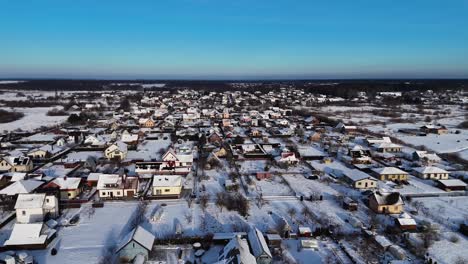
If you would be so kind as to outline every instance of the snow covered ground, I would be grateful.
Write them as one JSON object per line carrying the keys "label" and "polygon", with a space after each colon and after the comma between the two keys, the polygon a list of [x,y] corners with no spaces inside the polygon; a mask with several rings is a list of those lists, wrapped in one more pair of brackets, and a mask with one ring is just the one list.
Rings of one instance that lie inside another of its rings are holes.
{"label": "snow covered ground", "polygon": [[[0,124],[0,131],[12,131],[17,129],[28,130],[33,130],[43,126],[52,126],[57,125],[63,122],[67,119],[67,116],[47,116],[47,112],[54,107],[36,107],[34,108],[14,108],[13,110],[15,111],[24,113],[24,117],[18,120],[12,122]],[[3,110],[12,111],[12,109],[6,107],[2,107]]]}

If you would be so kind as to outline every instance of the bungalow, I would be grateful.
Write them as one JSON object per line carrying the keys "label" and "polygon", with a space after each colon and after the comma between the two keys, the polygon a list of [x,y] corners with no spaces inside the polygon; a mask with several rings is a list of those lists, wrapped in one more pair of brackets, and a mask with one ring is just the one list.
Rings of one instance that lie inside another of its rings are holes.
{"label": "bungalow", "polygon": [[15,206],[17,222],[20,223],[29,223],[42,222],[47,217],[57,217],[59,212],[58,205],[58,200],[55,196],[51,195],[47,195],[44,193],[40,193],[36,194],[19,194]]}
{"label": "bungalow", "polygon": [[55,238],[56,234],[55,230],[47,227],[44,223],[30,223],[26,224],[20,223],[16,223],[13,227],[13,229],[8,240],[5,241],[4,246],[10,249],[16,250],[21,249],[45,249],[50,242]]}
{"label": "bungalow", "polygon": [[118,199],[133,198],[137,194],[138,186],[138,177],[128,177],[125,175],[120,176],[116,174],[101,174],[98,181],[97,186],[98,194],[101,199]]}
{"label": "bungalow", "polygon": [[159,197],[163,197],[167,198],[171,197],[175,198],[179,198],[182,191],[182,177],[175,175],[154,175],[153,178],[152,188],[152,192],[153,196]]}
{"label": "bungalow", "polygon": [[369,189],[376,188],[377,186],[377,180],[366,173],[363,172],[357,169],[354,169],[350,170],[345,170],[343,180],[352,185],[354,188],[359,189]]}
{"label": "bungalow", "polygon": [[105,149],[104,154],[106,158],[111,159],[123,160],[126,158],[127,152],[127,144],[123,143],[122,141],[118,141],[107,148]]}
{"label": "bungalow", "polygon": [[369,199],[369,206],[375,213],[392,214],[398,214],[402,213],[404,204],[402,198],[398,192],[383,192],[377,191],[372,194]]}
{"label": "bungalow", "polygon": [[60,178],[56,178],[52,181],[45,185],[45,188],[58,188],[60,191],[60,199],[63,200],[67,200],[74,199],[79,196],[82,190],[82,183],[81,178],[75,177],[76,178],[70,177],[65,177],[67,176]]}
{"label": "bungalow", "polygon": [[372,169],[373,174],[380,180],[383,181],[389,181],[387,180],[394,181],[407,181],[408,177],[408,173],[397,168],[393,167],[383,167],[379,168],[376,168]]}
{"label": "bungalow", "polygon": [[433,153],[429,153],[426,151],[414,151],[412,155],[413,160],[418,161],[424,161],[436,163],[441,161],[441,159],[437,154]]}
{"label": "bungalow", "polygon": [[441,135],[446,134],[448,133],[448,129],[444,126],[428,125],[427,125],[420,127],[420,129],[421,131],[426,133],[429,134],[429,133]]}
{"label": "bungalow", "polygon": [[449,172],[443,169],[437,167],[431,166],[427,166],[429,167],[421,167],[413,168],[413,172],[414,171],[416,176],[423,179],[424,179],[445,180],[449,178]]}
{"label": "bungalow", "polygon": [[339,123],[335,128],[335,130],[340,132],[343,133],[355,133],[357,131],[357,127],[352,125],[346,125],[342,123]]}
{"label": "bungalow", "polygon": [[466,189],[467,184],[460,180],[456,179],[448,179],[444,180],[438,180],[437,182],[437,186],[442,189],[448,192],[451,191],[465,191]]}
{"label": "bungalow", "polygon": [[401,152],[402,150],[402,146],[394,143],[388,142],[383,142],[381,143],[373,146],[378,151],[383,153],[392,152]]}
{"label": "bungalow", "polygon": [[154,235],[139,225],[123,238],[121,244],[117,247],[116,253],[122,263],[125,262],[125,263],[133,261],[137,255],[142,255],[146,261],[151,251],[154,243],[155,237]]}

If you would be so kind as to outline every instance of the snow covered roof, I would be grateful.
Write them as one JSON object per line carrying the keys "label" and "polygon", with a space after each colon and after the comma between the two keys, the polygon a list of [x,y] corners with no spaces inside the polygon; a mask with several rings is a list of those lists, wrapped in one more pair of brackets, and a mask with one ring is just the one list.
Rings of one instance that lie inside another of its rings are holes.
{"label": "snow covered roof", "polygon": [[180,187],[182,184],[182,178],[181,176],[173,175],[154,175],[153,177],[153,181],[152,186],[155,187]]}
{"label": "snow covered roof", "polygon": [[386,193],[384,192],[374,192],[372,195],[379,205],[402,205],[404,204],[402,199],[399,193],[397,192]]}
{"label": "snow covered roof", "polygon": [[217,263],[226,263],[247,264],[257,264],[255,257],[251,253],[247,241],[239,236],[237,236],[230,240],[230,241],[224,248],[218,260],[222,262]]}
{"label": "snow covered roof", "polygon": [[11,177],[11,182],[16,182],[20,180],[24,180],[24,179],[27,174],[28,173],[15,172],[11,174],[12,178]]}
{"label": "snow covered roof", "polygon": [[61,190],[76,189],[79,187],[81,180],[81,178],[76,178],[64,177],[62,178],[57,178],[53,180],[53,183],[59,186]]}
{"label": "snow covered roof", "polygon": [[90,173],[87,178],[88,181],[98,181],[101,174],[102,173]]}
{"label": "snow covered roof", "polygon": [[441,174],[450,173],[445,170],[434,166],[429,166],[427,167],[419,167],[413,168],[413,170],[421,174],[435,174],[433,173]]}
{"label": "snow covered roof", "polygon": [[30,193],[43,184],[43,182],[30,179],[32,180],[21,180],[14,183],[1,190],[0,191],[0,195],[6,195],[13,196],[11,195]]}
{"label": "snow covered roof", "polygon": [[149,250],[151,250],[154,243],[155,237],[154,235],[142,227],[138,226],[125,236],[122,242],[118,248],[117,252],[119,251],[128,244],[132,240],[136,242],[145,248]]}
{"label": "snow covered roof", "polygon": [[377,168],[371,169],[375,172],[381,175],[392,174],[408,174],[408,173],[397,168],[393,167],[380,167],[382,168]]}
{"label": "snow covered roof", "polygon": [[38,194],[19,194],[15,205],[15,209],[27,209],[38,208],[42,208],[45,200],[46,195],[45,193],[42,193]]}
{"label": "snow covered roof", "polygon": [[251,228],[251,229],[248,234],[248,237],[252,252],[255,257],[257,257],[263,254],[267,254],[269,257],[273,257],[270,251],[263,235],[259,229],[255,228]]}
{"label": "snow covered roof", "polygon": [[44,244],[49,236],[53,235],[56,231],[52,229],[48,230],[44,230],[44,223],[36,223],[24,224],[16,223],[13,228],[12,232],[9,239],[5,241],[4,245],[31,245]]}
{"label": "snow covered roof", "polygon": [[467,184],[460,180],[456,179],[449,179],[447,180],[439,180],[437,181],[441,183],[445,186],[449,187],[458,186],[462,186],[466,187],[467,185]]}
{"label": "snow covered roof", "polygon": [[345,171],[344,174],[345,176],[350,179],[354,181],[357,181],[365,179],[377,180],[366,173],[361,171],[357,169],[351,169],[353,170]]}

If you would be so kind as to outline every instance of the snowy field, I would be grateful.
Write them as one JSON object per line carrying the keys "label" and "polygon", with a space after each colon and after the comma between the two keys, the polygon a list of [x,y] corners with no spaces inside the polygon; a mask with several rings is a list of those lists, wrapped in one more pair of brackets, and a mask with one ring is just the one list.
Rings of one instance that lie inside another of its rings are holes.
{"label": "snowy field", "polygon": [[[34,108],[15,108],[12,110],[19,112],[24,113],[24,117],[18,120],[12,122],[0,124],[0,131],[12,131],[17,129],[28,130],[33,130],[39,128],[43,126],[52,126],[57,125],[65,121],[69,117],[65,116],[47,116],[47,112],[54,107],[36,107]],[[3,110],[12,111],[11,108],[2,107]]]}

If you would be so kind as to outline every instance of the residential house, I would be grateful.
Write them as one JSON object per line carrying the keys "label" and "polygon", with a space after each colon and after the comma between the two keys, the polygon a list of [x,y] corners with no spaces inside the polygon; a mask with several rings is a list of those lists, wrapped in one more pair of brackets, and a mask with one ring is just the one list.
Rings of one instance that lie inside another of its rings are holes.
{"label": "residential house", "polygon": [[426,133],[429,134],[429,133],[441,135],[446,134],[448,133],[448,129],[444,126],[440,125],[441,126],[431,125],[427,125],[420,127],[420,129],[421,131]]}
{"label": "residential house", "polygon": [[118,199],[133,198],[137,194],[138,188],[138,177],[127,177],[126,175],[110,174],[100,174],[97,184],[97,188],[100,199]]}
{"label": "residential house", "polygon": [[343,172],[343,178],[347,183],[351,184],[354,188],[359,189],[370,189],[377,188],[377,180],[366,173],[361,171],[357,169],[353,169],[351,170],[347,170]]}
{"label": "residential house", "polygon": [[105,149],[104,154],[106,158],[111,159],[123,160],[126,158],[128,149],[127,148],[127,144],[126,144],[121,141],[119,141],[111,145],[107,148]]}
{"label": "residential house", "polygon": [[140,126],[143,127],[147,128],[151,128],[155,127],[155,121],[151,118],[140,118],[139,121],[138,120]]}
{"label": "residential house", "polygon": [[58,188],[60,191],[60,199],[63,200],[69,200],[74,199],[78,197],[82,191],[82,179],[77,177],[70,177],[64,176],[66,177],[57,178],[45,185],[45,188]]}
{"label": "residential house", "polygon": [[47,195],[44,193],[39,193],[35,194],[19,194],[15,206],[17,222],[20,223],[29,223],[42,222],[45,218],[50,217],[54,218],[58,216],[59,211],[58,204],[58,200],[55,196],[51,195]]}
{"label": "residential house", "polygon": [[429,166],[425,167],[419,167],[413,168],[413,172],[414,171],[416,176],[423,179],[444,180],[448,179],[450,173],[447,171],[443,169],[436,167],[432,166]]}
{"label": "residential house", "polygon": [[154,175],[152,185],[152,192],[153,196],[159,197],[172,198],[179,198],[182,191],[182,177],[177,175]]}
{"label": "residential house", "polygon": [[446,180],[437,180],[437,186],[442,189],[448,192],[453,191],[465,191],[467,186],[468,185],[464,182],[458,179],[448,179]]}
{"label": "residential house", "polygon": [[379,180],[384,181],[407,181],[408,179],[408,173],[397,168],[393,167],[382,167],[380,168],[376,168],[372,169],[373,173]]}
{"label": "residential house", "polygon": [[0,171],[22,172],[28,172],[32,170],[33,168],[33,162],[31,158],[30,157],[19,155],[21,156],[6,156],[1,158],[0,161]]}
{"label": "residential house", "polygon": [[374,145],[373,147],[378,151],[382,153],[386,153],[390,152],[392,153],[397,152],[401,152],[402,150],[402,146],[394,143],[388,142],[382,142],[382,143]]}
{"label": "residential house", "polygon": [[295,164],[299,163],[300,160],[297,158],[295,153],[290,151],[286,149],[282,152],[280,157],[276,160],[280,163],[291,165],[295,165]]}
{"label": "residential house", "polygon": [[43,223],[16,223],[13,227],[13,229],[10,235],[9,239],[4,242],[4,247],[14,250],[20,250],[45,249],[50,242],[56,237],[56,230],[52,229],[48,227]]}
{"label": "residential house", "polygon": [[383,192],[377,191],[372,194],[369,199],[369,206],[375,213],[392,214],[398,214],[402,213],[404,203],[399,193],[397,192]]}
{"label": "residential house", "polygon": [[413,160],[417,161],[421,161],[429,163],[437,163],[441,161],[441,159],[437,154],[433,153],[429,153],[426,151],[414,151],[412,155]]}
{"label": "residential house", "polygon": [[148,260],[149,253],[151,252],[154,243],[155,237],[152,233],[140,226],[138,226],[126,235],[120,244],[117,248],[116,252],[121,262],[131,262],[139,255],[144,255],[144,260]]}

